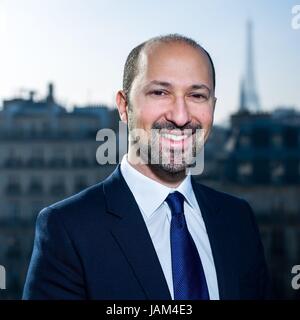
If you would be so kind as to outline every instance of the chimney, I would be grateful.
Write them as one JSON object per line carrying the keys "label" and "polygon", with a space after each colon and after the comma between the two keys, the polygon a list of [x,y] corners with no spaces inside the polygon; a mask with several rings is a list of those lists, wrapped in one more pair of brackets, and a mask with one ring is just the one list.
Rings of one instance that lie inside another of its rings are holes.
{"label": "chimney", "polygon": [[29,101],[33,102],[35,94],[35,91],[31,90],[30,92],[29,90]]}
{"label": "chimney", "polygon": [[46,99],[47,103],[54,103],[54,87],[53,83],[49,83],[48,86],[48,94]]}

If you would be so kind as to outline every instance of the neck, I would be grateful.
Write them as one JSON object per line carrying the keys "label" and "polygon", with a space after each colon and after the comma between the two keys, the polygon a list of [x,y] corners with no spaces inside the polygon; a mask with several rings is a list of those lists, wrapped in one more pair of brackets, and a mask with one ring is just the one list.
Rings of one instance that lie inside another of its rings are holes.
{"label": "neck", "polygon": [[174,172],[168,172],[162,169],[159,165],[143,164],[143,162],[139,159],[141,161],[136,161],[136,157],[132,158],[134,157],[129,152],[127,156],[127,159],[130,165],[136,169],[138,171],[149,178],[158,182],[168,187],[175,188],[180,185],[181,182],[185,179],[186,175],[186,170],[185,170],[178,172],[172,173]]}

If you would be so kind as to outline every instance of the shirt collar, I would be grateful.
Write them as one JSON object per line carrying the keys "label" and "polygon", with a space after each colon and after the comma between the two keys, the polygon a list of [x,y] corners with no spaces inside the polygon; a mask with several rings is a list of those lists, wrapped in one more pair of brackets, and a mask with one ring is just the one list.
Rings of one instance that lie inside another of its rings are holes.
{"label": "shirt collar", "polygon": [[189,206],[193,208],[197,208],[198,204],[194,194],[191,182],[191,176],[189,173],[177,188],[171,188],[164,185],[144,175],[133,167],[130,164],[127,159],[127,154],[125,154],[122,159],[120,168],[122,174],[138,205],[142,210],[148,218],[162,205],[168,194],[175,191],[179,191],[184,195],[187,202]]}

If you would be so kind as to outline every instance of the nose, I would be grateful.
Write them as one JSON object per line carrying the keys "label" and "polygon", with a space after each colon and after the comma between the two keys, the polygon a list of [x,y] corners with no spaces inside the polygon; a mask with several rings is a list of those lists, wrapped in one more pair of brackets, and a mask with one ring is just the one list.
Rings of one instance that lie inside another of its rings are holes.
{"label": "nose", "polygon": [[184,97],[176,97],[173,102],[170,106],[169,110],[167,111],[165,116],[168,121],[172,122],[178,127],[183,127],[192,120]]}

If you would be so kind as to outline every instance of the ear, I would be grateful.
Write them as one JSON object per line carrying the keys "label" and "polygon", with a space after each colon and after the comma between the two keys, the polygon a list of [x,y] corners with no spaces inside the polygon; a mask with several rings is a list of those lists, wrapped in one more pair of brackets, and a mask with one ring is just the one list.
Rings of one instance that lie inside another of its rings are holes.
{"label": "ear", "polygon": [[127,123],[128,122],[127,105],[128,107],[126,96],[123,90],[119,90],[117,93],[116,98],[116,102],[118,109],[120,118],[123,122]]}

